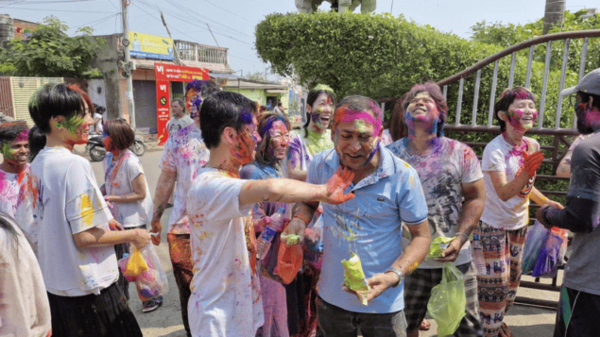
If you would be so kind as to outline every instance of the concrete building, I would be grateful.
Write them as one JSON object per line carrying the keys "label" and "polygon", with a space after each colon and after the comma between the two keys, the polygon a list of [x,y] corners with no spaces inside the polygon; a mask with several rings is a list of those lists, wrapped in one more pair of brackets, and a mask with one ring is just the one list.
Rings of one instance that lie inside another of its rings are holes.
{"label": "concrete building", "polygon": [[[235,72],[229,67],[228,48],[204,45],[192,42],[147,35],[140,33],[130,32],[130,53],[133,67],[132,74],[135,111],[137,129],[143,132],[154,132],[157,126],[156,88],[155,63],[176,64],[174,54],[176,49],[182,66],[208,70],[211,77],[218,78],[227,77]],[[122,68],[124,57],[124,48],[121,34],[94,37],[106,39],[106,47],[98,55],[93,65],[105,72],[104,87],[104,97],[109,118],[117,118],[120,110],[127,120],[129,115],[126,93],[126,78]],[[183,95],[187,82],[169,82],[170,98],[179,97]],[[94,91],[88,87],[88,91]]]}

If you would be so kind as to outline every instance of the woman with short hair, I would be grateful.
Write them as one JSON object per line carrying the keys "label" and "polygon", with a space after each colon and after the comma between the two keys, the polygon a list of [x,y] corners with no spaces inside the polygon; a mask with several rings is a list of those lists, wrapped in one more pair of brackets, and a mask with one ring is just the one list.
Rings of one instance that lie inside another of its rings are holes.
{"label": "woman with short hair", "polygon": [[[124,119],[108,120],[104,125],[104,142],[107,153],[103,162],[103,166],[105,173],[105,200],[110,203],[113,216],[125,229],[146,228],[151,219],[152,205],[152,199],[141,162],[137,156],[128,149],[135,141],[135,133],[128,123]],[[143,302],[143,312],[149,312],[157,309],[162,303],[162,296]],[[129,244],[116,245],[118,259],[122,258],[124,253],[129,253]],[[128,283],[120,277],[120,282],[126,295],[128,295]]]}

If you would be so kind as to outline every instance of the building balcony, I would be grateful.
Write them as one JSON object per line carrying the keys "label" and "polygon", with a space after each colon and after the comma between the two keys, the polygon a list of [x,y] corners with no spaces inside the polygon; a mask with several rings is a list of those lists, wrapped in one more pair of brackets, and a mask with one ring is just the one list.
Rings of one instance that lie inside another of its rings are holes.
{"label": "building balcony", "polygon": [[219,47],[204,45],[192,42],[180,40],[174,40],[174,43],[179,56],[182,62],[187,65],[203,68],[209,64],[214,66],[209,67],[216,70],[216,72],[229,73],[234,73],[229,66],[228,57],[228,48]]}

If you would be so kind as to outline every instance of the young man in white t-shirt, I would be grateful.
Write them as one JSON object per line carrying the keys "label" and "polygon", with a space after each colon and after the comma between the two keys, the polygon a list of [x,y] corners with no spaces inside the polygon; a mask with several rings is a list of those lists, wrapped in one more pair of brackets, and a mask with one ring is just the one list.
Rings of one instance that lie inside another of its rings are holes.
{"label": "young man in white t-shirt", "polygon": [[89,97],[79,88],[61,83],[44,85],[29,101],[30,114],[37,127],[46,134],[47,141],[46,146],[32,162],[31,173],[33,184],[33,194],[36,198],[34,213],[38,222],[38,251],[39,261],[49,298],[54,336],[142,336],[141,330],[128,306],[122,291],[116,284],[119,274],[114,248],[115,244],[132,243],[140,249],[150,241],[150,234],[142,229],[118,231],[111,231],[109,227],[121,227],[113,219],[99,189],[89,161],[71,152],[74,145],[86,143],[93,110]]}
{"label": "young man in white t-shirt", "polygon": [[204,168],[200,170],[190,190],[187,205],[187,211],[190,221],[194,275],[192,283],[192,293],[188,305],[188,313],[193,336],[254,336],[257,330],[263,323],[263,315],[258,276],[255,269],[256,257],[255,239],[250,212],[255,203],[266,201],[275,201],[285,203],[319,200],[325,202],[339,204],[351,199],[354,195],[344,195],[343,191],[349,186],[353,176],[348,170],[340,170],[324,185],[315,185],[287,179],[245,180],[239,179],[239,168],[255,159],[256,145],[261,139],[257,131],[256,115],[258,106],[246,97],[233,92],[217,92],[207,98],[203,103],[200,113],[200,122],[204,141],[210,152],[210,157]]}

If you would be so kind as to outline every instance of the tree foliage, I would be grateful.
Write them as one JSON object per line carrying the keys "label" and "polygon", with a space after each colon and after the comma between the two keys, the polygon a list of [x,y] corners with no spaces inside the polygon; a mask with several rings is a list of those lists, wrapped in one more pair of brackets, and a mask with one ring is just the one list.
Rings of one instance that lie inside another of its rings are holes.
{"label": "tree foliage", "polygon": [[[300,83],[309,84],[322,83],[330,85],[340,98],[355,93],[375,98],[386,97],[399,97],[409,90],[413,84],[429,80],[440,80],[452,75],[501,50],[506,46],[475,39],[470,41],[449,33],[442,33],[429,26],[419,25],[400,16],[395,18],[388,14],[374,15],[317,12],[308,14],[303,13],[277,14],[268,15],[256,28],[256,48],[263,61],[271,63],[272,70],[284,76],[296,76]],[[493,64],[482,69],[480,91],[477,103],[477,125],[487,125],[493,74]],[[557,99],[560,70],[552,68],[549,75],[544,126],[553,126]],[[461,104],[462,108],[461,124],[471,124],[474,99],[475,74],[466,78]],[[507,87],[510,73],[510,57],[499,60],[498,77],[495,98]],[[539,97],[542,90],[544,65],[536,60],[533,64],[531,88]],[[514,76],[514,85],[525,85],[527,55],[518,54]],[[458,92],[458,84],[448,86],[449,122],[455,123]],[[577,73],[567,72],[565,85],[573,85],[577,79]],[[561,126],[572,125],[572,111],[561,118]]]}
{"label": "tree foliage", "polygon": [[93,29],[89,27],[83,27],[76,31],[82,35],[74,37],[69,37],[66,32],[69,28],[56,17],[51,16],[44,19],[44,24],[37,27],[28,39],[24,40],[14,39],[10,41],[7,49],[0,49],[0,74],[14,76],[66,77],[86,79],[100,77],[104,74],[98,69],[91,66],[91,62],[96,55],[105,45],[105,40],[92,38]]}

